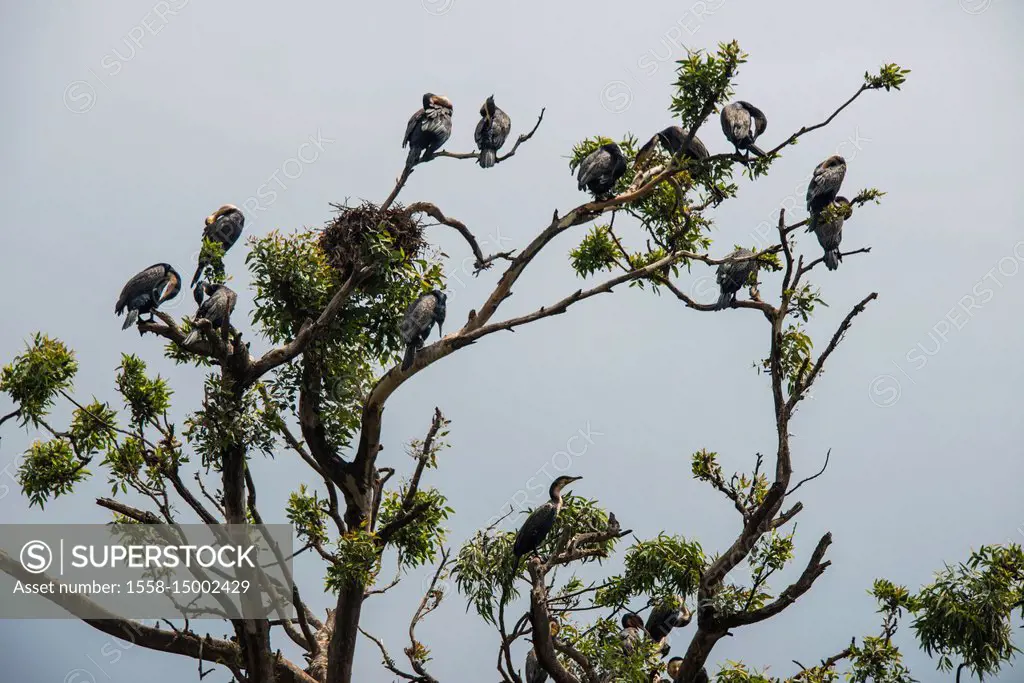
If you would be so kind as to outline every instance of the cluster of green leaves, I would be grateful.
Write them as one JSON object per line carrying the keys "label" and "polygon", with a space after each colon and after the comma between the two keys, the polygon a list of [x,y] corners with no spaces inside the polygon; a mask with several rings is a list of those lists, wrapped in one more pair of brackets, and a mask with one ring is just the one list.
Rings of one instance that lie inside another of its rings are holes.
{"label": "cluster of green leaves", "polygon": [[75,483],[84,480],[89,474],[84,465],[75,455],[70,442],[62,437],[46,441],[35,441],[25,453],[19,467],[17,477],[23,493],[29,500],[30,506],[37,505],[42,509],[48,500],[71,492]]}
{"label": "cluster of green leaves", "polygon": [[[792,396],[798,381],[804,382],[813,367],[812,360],[813,341],[809,335],[805,333],[800,322],[786,326],[781,335],[780,359],[783,378],[787,381],[787,390]],[[771,373],[771,365],[770,358],[766,358],[761,361],[761,368],[766,372]]]}
{"label": "cluster of green leaves", "polygon": [[209,239],[204,237],[199,257],[199,262],[206,264],[202,273],[201,277],[205,280],[212,283],[224,283],[226,280],[223,259],[226,251],[223,244],[218,241]]}
{"label": "cluster of green leaves", "polygon": [[596,592],[594,600],[596,605],[615,607],[626,605],[633,598],[644,596],[657,601],[674,599],[676,595],[685,596],[695,595],[701,576],[707,565],[707,559],[700,544],[681,536],[661,533],[655,539],[639,541],[627,550],[624,562],[625,570],[622,574],[611,577],[603,588]]}
{"label": "cluster of green leaves", "polygon": [[847,679],[853,683],[873,683],[883,681],[887,683],[915,683],[915,679],[910,676],[910,672],[903,663],[902,654],[897,647],[893,645],[890,638],[878,636],[867,636],[858,644],[851,645],[851,659],[852,663]]}
{"label": "cluster of green leaves", "polygon": [[211,374],[206,379],[204,386],[204,396],[202,409],[188,416],[185,421],[184,435],[192,443],[204,466],[219,471],[224,450],[243,443],[248,453],[261,452],[271,457],[274,453],[277,442],[275,428],[280,418],[276,406],[267,406],[263,401],[264,394],[257,385],[249,388],[239,397],[233,387],[227,386],[217,374]]}
{"label": "cluster of green leaves", "polygon": [[[447,531],[442,525],[455,510],[446,505],[447,499],[440,491],[431,488],[418,490],[411,500],[411,507],[425,505],[426,509],[394,534],[389,540],[389,544],[397,547],[403,566],[411,568],[435,561],[445,539]],[[396,519],[401,512],[404,493],[392,491],[384,494],[377,524],[380,529]]]}
{"label": "cluster of green leaves", "polygon": [[471,605],[487,623],[496,624],[495,611],[502,596],[511,597],[519,596],[513,581],[518,574],[519,568],[512,553],[515,533],[479,531],[460,548],[452,569],[452,575],[455,579],[457,589],[467,597],[467,610]]}
{"label": "cluster of green leaves", "polygon": [[136,481],[142,468],[145,464],[145,444],[139,439],[135,437],[129,437],[119,444],[112,444],[102,463],[107,467],[109,472],[108,481],[112,486],[111,494],[115,495],[119,489],[125,493],[130,483]]}
{"label": "cluster of green leaves", "polygon": [[587,234],[579,245],[570,252],[571,265],[580,276],[587,277],[599,271],[609,271],[616,267],[616,263],[623,259],[625,255],[613,239],[606,224],[605,226],[594,226]]}
{"label": "cluster of green leaves", "polygon": [[328,515],[329,506],[327,501],[320,498],[314,490],[311,495],[303,483],[298,491],[290,494],[286,509],[286,518],[292,523],[299,538],[315,546],[323,546],[328,540],[326,523]]}
{"label": "cluster of green leaves", "polygon": [[748,475],[744,473],[733,474],[728,481],[724,478],[717,453],[702,448],[691,456],[691,470],[695,479],[712,484],[715,488],[724,489],[740,504],[749,510],[763,501],[768,489],[767,477],[762,473]]}
{"label": "cluster of green leaves", "polygon": [[716,683],[778,683],[778,679],[773,677],[769,677],[765,672],[752,669],[743,663],[729,660],[725,663],[716,675],[715,679]]}
{"label": "cluster of green leaves", "polygon": [[912,626],[925,652],[939,655],[939,669],[948,670],[954,666],[954,657],[964,663],[978,677],[994,674],[1020,650],[1013,643],[1013,611],[1020,610],[1019,616],[1024,616],[1024,553],[1019,545],[1012,544],[1005,546],[984,546],[972,554],[968,560],[955,567],[948,566],[936,576],[934,582],[924,587],[909,603],[915,616]]}
{"label": "cluster of green leaves", "polygon": [[674,85],[676,92],[673,97],[670,109],[681,121],[682,127],[686,130],[703,121],[703,117],[707,115],[709,105],[712,112],[717,111],[715,107],[718,103],[727,101],[733,94],[732,81],[740,65],[746,62],[748,55],[742,51],[735,40],[728,43],[719,43],[717,52],[691,51],[686,58],[678,61],[677,78]]}
{"label": "cluster of green leaves", "polygon": [[122,354],[122,361],[116,377],[116,386],[131,414],[131,424],[139,428],[157,421],[170,407],[170,398],[172,391],[166,381],[159,376],[151,380],[146,374],[147,367],[145,362],[133,354]]}
{"label": "cluster of green leaves", "polygon": [[327,589],[335,592],[354,584],[367,587],[372,586],[379,572],[381,557],[378,543],[375,535],[362,528],[343,534],[338,540],[335,554],[336,560],[328,564],[325,584]]}
{"label": "cluster of green leaves", "polygon": [[820,289],[809,284],[805,284],[794,290],[790,289],[786,291],[786,296],[790,297],[790,304],[787,315],[797,318],[804,322],[808,322],[816,307],[819,305],[827,307],[829,305],[820,297]]}
{"label": "cluster of green leaves", "polygon": [[23,354],[16,357],[0,371],[0,390],[9,395],[20,411],[20,420],[22,425],[32,424],[38,426],[38,420],[46,416],[57,394],[70,388],[78,368],[74,353],[61,341],[36,333]]}
{"label": "cluster of green leaves", "polygon": [[864,86],[869,89],[876,89],[883,88],[887,91],[893,89],[900,90],[906,79],[906,75],[912,72],[908,69],[903,69],[893,62],[882,66],[877,74],[864,73]]}
{"label": "cluster of green leaves", "polygon": [[[658,652],[658,645],[645,638],[629,653],[624,652],[619,635],[621,626],[611,618],[601,618],[596,623],[584,630],[570,622],[562,625],[559,637],[572,642],[574,647],[584,656],[597,671],[609,675],[608,680],[621,681],[625,683],[650,683],[652,671],[664,669],[665,664]],[[580,680],[586,680],[584,673],[573,660],[564,661],[566,668]]]}

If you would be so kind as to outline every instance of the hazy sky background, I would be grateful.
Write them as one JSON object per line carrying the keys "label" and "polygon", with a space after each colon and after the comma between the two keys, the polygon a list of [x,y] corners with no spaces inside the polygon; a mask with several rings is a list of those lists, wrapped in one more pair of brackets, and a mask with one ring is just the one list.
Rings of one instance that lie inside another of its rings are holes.
{"label": "hazy sky background", "polygon": [[[880,575],[913,587],[983,543],[1022,541],[1020,387],[1024,378],[1019,358],[1024,282],[1020,203],[1021,30],[1024,7],[1008,0],[829,3],[734,0],[629,3],[597,1],[490,3],[449,0],[388,3],[298,3],[114,0],[102,3],[4,3],[0,34],[5,125],[0,140],[3,229],[0,360],[8,363],[35,329],[62,338],[79,352],[78,395],[114,400],[112,377],[122,351],[138,353],[173,382],[176,415],[194,409],[204,373],[162,360],[162,341],[121,329],[111,310],[125,279],[154,262],[168,261],[190,276],[205,215],[228,201],[246,209],[249,236],[323,224],[332,201],[385,198],[402,166],[401,135],[424,90],[447,94],[456,105],[450,150],[471,151],[478,107],[492,92],[519,134],[547,107],[544,124],[512,161],[485,172],[469,162],[442,159],[416,169],[401,199],[430,200],[471,227],[490,250],[522,247],[559,211],[583,201],[566,166],[571,145],[587,135],[650,134],[672,122],[667,110],[675,64],[685,51],[736,38],[751,57],[738,77],[737,94],[768,113],[767,147],[822,119],[857,89],[864,73],[892,60],[913,71],[903,93],[868,92],[828,127],[801,139],[757,186],[741,179],[740,198],[717,211],[714,256],[757,241],[758,225],[775,221],[781,204],[803,219],[802,198],[810,169],[837,149],[848,160],[845,195],[872,185],[888,192],[881,206],[864,207],[846,226],[844,249],[870,245],[873,253],[848,258],[837,272],[815,271],[827,303],[808,327],[821,349],[852,304],[878,291],[792,423],[795,478],[817,472],[829,447],[833,457],[826,475],[801,490],[796,573],[825,529],[834,533],[830,567],[806,597],[772,621],[742,629],[714,649],[714,663],[736,658],[785,676],[794,658],[808,664],[879,628],[868,586]],[[380,464],[410,470],[402,445],[424,434],[435,404],[452,420],[450,448],[426,483],[443,487],[456,511],[450,539],[455,547],[499,512],[538,470],[585,442],[569,440],[582,429],[592,437],[569,471],[585,477],[574,490],[599,500],[642,539],[664,530],[698,538],[709,552],[724,550],[740,527],[729,501],[690,478],[690,454],[701,447],[718,451],[726,470],[750,468],[755,452],[774,452],[769,381],[752,367],[768,350],[768,326],[754,311],[699,314],[666,297],[624,288],[509,335],[494,335],[417,375],[387,404]],[[115,645],[110,637],[75,622],[0,622],[0,656],[7,680],[72,683],[191,680],[195,661]],[[417,631],[434,656],[429,669],[441,681],[493,680],[497,638],[454,593]],[[580,286],[565,260],[586,227],[559,238],[528,270],[500,314],[508,317],[552,302]],[[13,491],[0,499],[3,522],[106,522],[109,514],[90,503],[108,490],[101,474],[40,512]],[[447,228],[430,228],[429,237],[451,257],[447,330],[457,328],[493,287],[500,268],[473,279],[460,269],[466,246]],[[388,595],[368,601],[362,622],[399,656],[427,569]],[[254,463],[265,520],[283,521],[281,501],[301,482],[315,483],[289,452]],[[234,322],[252,339],[244,245],[225,259],[240,299]],[[31,438],[8,423],[0,446],[1,494]],[[359,681],[390,680],[372,643],[362,639],[357,650]],[[321,594],[318,566],[299,565],[305,597],[321,612],[334,598]],[[907,660],[920,680],[945,679],[904,633]],[[679,285],[708,301],[712,270],[698,265]],[[713,153],[730,149],[714,119],[699,134]],[[185,292],[167,309],[176,316],[193,313]],[[817,256],[820,247],[800,232],[799,252]],[[684,651],[693,627],[675,633],[673,651]],[[761,291],[775,296],[778,278],[768,276]],[[1020,665],[998,680],[1023,681]]]}

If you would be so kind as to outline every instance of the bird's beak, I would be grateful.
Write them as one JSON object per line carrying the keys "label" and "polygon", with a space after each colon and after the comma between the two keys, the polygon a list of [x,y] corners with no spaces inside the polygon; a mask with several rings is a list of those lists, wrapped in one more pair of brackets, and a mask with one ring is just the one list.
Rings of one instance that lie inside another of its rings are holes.
{"label": "bird's beak", "polygon": [[582,479],[584,477],[580,476],[576,476],[578,477],[572,477],[572,481],[577,481]]}

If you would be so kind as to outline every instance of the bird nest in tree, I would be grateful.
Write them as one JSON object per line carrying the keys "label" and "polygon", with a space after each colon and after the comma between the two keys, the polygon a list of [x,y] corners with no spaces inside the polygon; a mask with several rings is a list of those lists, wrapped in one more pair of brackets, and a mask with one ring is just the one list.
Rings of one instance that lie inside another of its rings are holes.
{"label": "bird nest in tree", "polygon": [[423,227],[400,206],[383,210],[368,201],[356,206],[332,205],[338,213],[325,227],[320,237],[319,244],[329,263],[339,274],[343,281],[355,271],[369,266],[373,271],[363,286],[373,286],[374,280],[378,284],[394,264],[395,254],[402,253],[406,261],[417,257],[426,245],[423,235]]}

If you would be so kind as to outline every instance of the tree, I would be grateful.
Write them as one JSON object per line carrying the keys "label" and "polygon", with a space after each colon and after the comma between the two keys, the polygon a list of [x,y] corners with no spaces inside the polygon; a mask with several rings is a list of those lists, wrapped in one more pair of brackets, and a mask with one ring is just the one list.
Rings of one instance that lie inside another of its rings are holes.
{"label": "tree", "polygon": [[[717,555],[670,531],[626,548],[624,572],[595,583],[557,572],[608,557],[629,532],[595,501],[571,496],[537,557],[515,566],[511,554],[512,534],[485,528],[456,552],[446,544],[444,522],[453,514],[441,489],[427,487],[450,425],[438,409],[423,440],[410,444],[413,471],[398,485],[395,470],[376,465],[384,440],[383,412],[388,399],[420,371],[469,345],[567,311],[586,300],[625,284],[672,295],[693,312],[713,311],[674,284],[683,268],[720,266],[726,259],[713,257],[708,209],[737,196],[734,174],[740,168],[754,180],[768,173],[785,148],[828,124],[866,91],[899,89],[908,72],[891,63],[865,81],[827,120],[795,131],[758,159],[730,152],[697,159],[656,153],[643,168],[632,164],[609,199],[587,202],[553,218],[518,251],[484,255],[471,229],[430,202],[396,203],[415,166],[406,166],[382,204],[339,205],[325,229],[271,234],[250,240],[247,262],[253,276],[254,321],[271,348],[257,357],[236,330],[225,339],[204,320],[176,319],[162,312],[138,329],[165,339],[164,354],[175,361],[209,368],[202,404],[179,426],[168,419],[173,390],[163,378],[150,376],[144,359],[126,354],[114,380],[125,409],[76,399],[72,389],[78,361],[63,343],[39,333],[2,372],[0,387],[16,405],[6,417],[43,434],[26,452],[18,473],[23,492],[35,506],[74,492],[75,484],[103,468],[111,485],[111,497],[95,501],[119,518],[141,523],[262,523],[248,459],[284,444],[323,482],[317,490],[298,486],[285,511],[306,549],[323,559],[326,587],[337,596],[335,608],[322,621],[305,605],[302,586],[292,590],[295,621],[233,620],[234,639],[204,637],[183,623],[172,632],[125,619],[86,620],[93,627],[151,649],[224,665],[241,681],[349,681],[360,632],[380,650],[386,670],[402,679],[429,682],[429,649],[415,637],[415,627],[445,598],[438,579],[450,574],[476,613],[499,632],[498,670],[505,682],[522,683],[510,649],[517,640],[530,636],[541,666],[559,683],[616,679],[647,681],[663,667],[656,643],[624,652],[616,638],[615,615],[640,606],[693,605],[696,618],[677,682],[696,681],[718,641],[740,628],[772,618],[795,603],[828,567],[829,533],[821,537],[796,582],[776,592],[768,581],[795,557],[791,522],[804,508],[794,494],[817,474],[794,483],[789,443],[793,417],[856,318],[877,295],[871,292],[855,305],[818,355],[802,326],[823,301],[808,277],[824,260],[796,254],[795,234],[807,221],[788,222],[780,211],[776,244],[752,246],[750,295],[729,308],[761,313],[770,331],[762,368],[771,384],[777,435],[774,459],[758,455],[751,472],[726,476],[712,450],[693,454],[692,476],[724,494],[741,517],[741,529],[732,545]],[[815,665],[778,680],[731,662],[716,673],[718,681],[911,681],[891,638],[906,614],[925,651],[939,655],[940,669],[990,675],[1014,655],[1010,620],[1024,600],[1024,558],[1019,547],[987,547],[916,594],[882,579],[873,588],[883,619],[881,634],[864,637]],[[419,351],[410,370],[401,372],[400,315],[418,294],[445,286],[441,259],[422,235],[425,217],[458,231],[473,254],[477,273],[505,264],[494,290],[460,328]],[[734,41],[711,53],[694,53],[680,62],[671,107],[688,140],[733,96],[732,81],[746,58]],[[579,276],[605,278],[521,316],[502,318],[499,309],[538,254],[571,228],[593,224],[570,257]],[[434,564],[435,573],[411,621],[404,665],[359,624],[365,600],[394,586],[409,569]],[[618,215],[637,224],[644,247],[629,247],[614,225]],[[61,399],[75,408],[68,427],[51,425],[50,410]],[[592,136],[574,148],[570,168],[610,138]],[[208,278],[223,278],[217,245],[207,243]],[[752,566],[753,586],[744,588],[728,578],[743,561]],[[400,572],[389,584],[378,577],[387,551],[392,551]],[[541,125],[543,113],[497,162],[508,161]],[[777,274],[777,295],[762,299],[760,272]],[[513,620],[505,615],[524,588],[530,609]],[[306,660],[292,661],[279,653],[281,631]],[[869,187],[853,197],[854,207],[878,201],[883,193]],[[628,134],[618,143],[631,161],[637,156],[636,139]],[[0,552],[0,569],[15,574],[19,563]],[[476,159],[477,153],[439,153],[437,157]],[[200,340],[185,342],[194,326]],[[605,615],[588,623],[592,609]]]}

